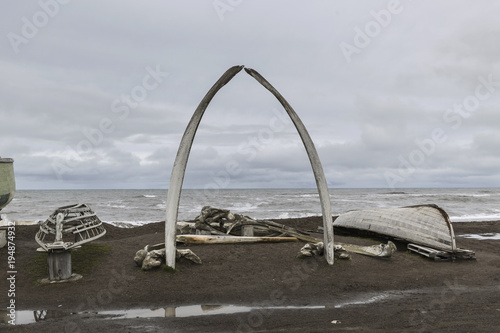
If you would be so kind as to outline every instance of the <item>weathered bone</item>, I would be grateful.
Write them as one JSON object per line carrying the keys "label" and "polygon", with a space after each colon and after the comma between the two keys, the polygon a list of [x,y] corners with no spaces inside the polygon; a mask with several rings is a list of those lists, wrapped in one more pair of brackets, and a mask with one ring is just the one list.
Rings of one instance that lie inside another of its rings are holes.
{"label": "weathered bone", "polygon": [[[148,245],[143,249],[137,251],[133,261],[143,270],[150,270],[161,266],[165,261],[165,254],[166,250],[164,244],[157,244],[152,246]],[[189,260],[197,264],[202,264],[201,259],[193,252],[189,249],[176,249],[176,260],[180,260],[182,258]]]}
{"label": "weathered bone", "polygon": [[[297,258],[301,259],[316,256],[320,256],[324,255],[324,242],[319,242],[317,243],[308,243],[302,247],[297,256]],[[342,245],[336,244],[334,247],[334,254],[335,258],[340,259],[350,259],[350,255]]]}
{"label": "weathered bone", "polygon": [[176,246],[176,242],[175,237],[179,203],[183,180],[191,147],[199,124],[204,113],[208,105],[217,92],[235,76],[244,66],[233,66],[225,72],[206,94],[195,111],[182,137],[173,167],[170,179],[166,202],[165,240],[166,248],[166,265],[175,268]]}
{"label": "weathered bone", "polygon": [[[214,95],[238,73],[244,66],[234,66],[227,70],[213,86],[205,96],[194,113],[185,131],[180,144],[172,170],[166,203],[165,239],[166,249],[166,264],[175,269],[175,253],[176,249],[175,238],[176,226],[181,189],[189,155],[196,131],[203,115],[207,107]],[[311,164],[319,193],[322,210],[324,231],[324,242],[326,245],[326,260],[331,266],[334,262],[333,226],[330,199],[326,180],[321,163],[313,142],[301,120],[289,104],[277,90],[255,70],[246,68],[246,72],[253,77],[274,95],[283,106],[294,124],[303,142]]]}
{"label": "weathered bone", "polygon": [[393,253],[397,251],[396,245],[389,240],[387,244],[380,244],[369,246],[362,246],[342,243],[341,245],[348,251],[351,252],[370,256],[383,257],[391,257]]}
{"label": "weathered bone", "polygon": [[325,256],[328,264],[333,265],[334,261],[334,237],[332,217],[330,197],[326,180],[319,156],[311,138],[303,123],[290,105],[278,91],[256,71],[249,68],[245,68],[246,72],[253,77],[274,95],[279,101],[287,112],[299,133],[307,153],[312,167],[318,190],[321,204],[324,230],[324,244],[326,245]]}

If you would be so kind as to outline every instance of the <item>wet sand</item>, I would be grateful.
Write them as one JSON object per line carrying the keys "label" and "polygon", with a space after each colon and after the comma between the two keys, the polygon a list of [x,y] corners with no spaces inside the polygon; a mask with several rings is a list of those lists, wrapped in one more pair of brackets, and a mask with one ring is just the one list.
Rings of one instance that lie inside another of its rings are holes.
{"label": "wet sand", "polygon": [[[498,332],[500,325],[500,240],[490,239],[483,240],[461,237],[466,234],[500,233],[500,222],[453,223],[459,247],[475,251],[477,260],[438,262],[407,252],[403,243],[397,243],[399,249],[390,259],[379,259],[353,254],[350,260],[338,260],[330,267],[323,258],[297,259],[296,255],[302,246],[301,242],[257,244],[213,245],[193,245],[189,247],[203,260],[202,265],[179,261],[176,274],[162,270],[143,272],[133,262],[134,253],[146,245],[164,242],[164,226],[161,222],[131,229],[124,229],[106,225],[107,234],[96,242],[111,245],[111,252],[78,282],[40,286],[28,271],[38,246],[33,238],[39,226],[20,226],[16,228],[16,306],[19,315],[33,317],[33,311],[39,310],[44,320],[31,324],[11,326],[0,324],[0,331],[26,332],[295,332],[367,331],[374,332]],[[275,220],[284,224],[306,230],[315,230],[323,224],[320,216],[300,219]],[[387,240],[341,235],[336,231],[335,241],[364,245],[372,245]],[[8,300],[6,295],[9,288],[5,267],[0,275],[1,308],[5,310]],[[1,263],[7,263],[7,252],[4,247],[0,252]],[[216,315],[217,311],[234,313]],[[134,318],[142,314],[147,318]],[[222,305],[239,306],[226,308]]]}

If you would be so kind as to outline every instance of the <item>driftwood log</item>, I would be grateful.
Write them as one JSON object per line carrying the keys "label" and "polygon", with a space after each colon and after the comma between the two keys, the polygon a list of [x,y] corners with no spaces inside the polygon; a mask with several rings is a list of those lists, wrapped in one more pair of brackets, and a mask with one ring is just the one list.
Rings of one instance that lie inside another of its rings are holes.
{"label": "driftwood log", "polygon": [[213,236],[209,235],[176,235],[176,241],[182,243],[189,245],[194,244],[227,244],[250,243],[261,243],[282,242],[299,241],[296,237],[260,237],[238,236],[216,235]]}

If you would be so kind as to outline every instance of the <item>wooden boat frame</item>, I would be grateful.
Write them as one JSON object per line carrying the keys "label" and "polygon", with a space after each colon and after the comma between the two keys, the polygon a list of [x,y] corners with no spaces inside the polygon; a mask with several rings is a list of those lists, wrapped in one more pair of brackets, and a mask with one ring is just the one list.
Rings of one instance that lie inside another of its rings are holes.
{"label": "wooden boat frame", "polygon": [[[102,222],[88,205],[84,204],[77,204],[57,208],[44,222],[40,224],[40,228],[35,237],[36,242],[41,246],[44,251],[65,250],[69,250],[77,248],[84,244],[95,240],[105,235],[106,231]],[[68,235],[74,235],[74,241],[67,242],[57,239],[58,222],[62,223],[61,230],[61,236]],[[54,235],[55,238],[53,242],[47,242],[49,235]]]}

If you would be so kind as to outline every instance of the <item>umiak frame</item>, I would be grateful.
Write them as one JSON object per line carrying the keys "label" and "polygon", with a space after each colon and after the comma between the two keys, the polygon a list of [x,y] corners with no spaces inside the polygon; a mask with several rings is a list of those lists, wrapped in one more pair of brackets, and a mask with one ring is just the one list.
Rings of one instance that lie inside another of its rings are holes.
{"label": "umiak frame", "polygon": [[[195,135],[204,113],[210,102],[217,92],[245,67],[243,66],[233,66],[227,70],[211,88],[204,97],[195,111],[182,137],[173,167],[168,190],[166,204],[165,236],[166,258],[166,265],[175,268],[176,250],[176,227],[181,190],[188,159]],[[289,115],[299,134],[306,150],[312,167],[319,194],[322,211],[324,232],[325,256],[328,264],[333,265],[334,261],[334,239],[332,216],[330,198],[326,180],[322,166],[317,152],[313,142],[303,123],[290,105],[276,89],[256,71],[246,67],[245,71],[259,82],[277,98]]]}

